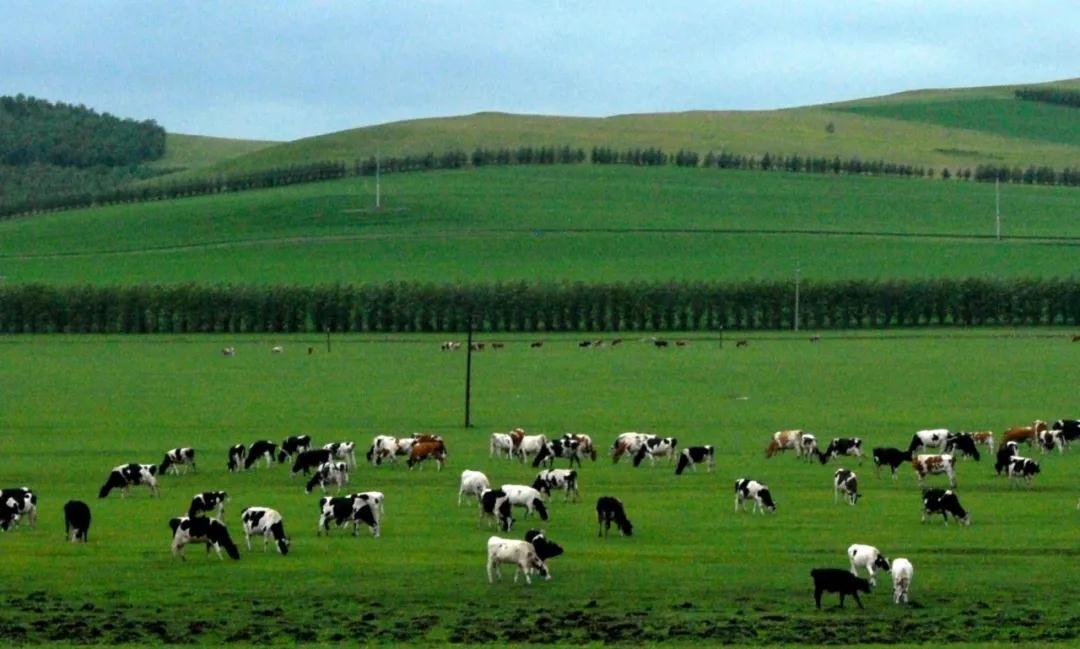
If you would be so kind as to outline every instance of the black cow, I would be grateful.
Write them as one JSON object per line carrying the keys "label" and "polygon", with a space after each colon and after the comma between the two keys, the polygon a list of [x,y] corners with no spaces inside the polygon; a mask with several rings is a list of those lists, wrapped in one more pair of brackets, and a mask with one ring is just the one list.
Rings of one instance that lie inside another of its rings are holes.
{"label": "black cow", "polygon": [[833,438],[824,452],[818,452],[818,457],[822,465],[825,464],[831,459],[840,455],[850,455],[856,457],[860,466],[862,462],[862,453],[861,449],[862,441],[860,438]]}
{"label": "black cow", "polygon": [[249,468],[261,459],[265,459],[267,468],[273,463],[277,449],[277,444],[269,440],[260,440],[252,443],[248,451],[244,466],[245,470]]}
{"label": "black cow", "polygon": [[922,521],[926,522],[928,515],[939,513],[943,516],[944,522],[948,525],[948,515],[951,514],[962,525],[970,525],[970,516],[960,504],[957,495],[951,490],[945,490],[936,488],[923,491],[923,512]]}
{"label": "black cow", "polygon": [[0,501],[0,530],[7,531],[18,524],[21,516],[15,508],[9,505],[6,499]]}
{"label": "black cow", "polygon": [[[539,559],[546,564],[547,560],[563,554],[564,550],[561,546],[548,540],[543,530],[531,529],[526,532],[524,539],[528,542],[532,544]],[[548,569],[546,577],[550,579],[550,569]]]}
{"label": "black cow", "polygon": [[681,475],[688,466],[696,472],[696,464],[704,462],[709,473],[713,472],[715,468],[715,459],[714,448],[710,445],[683,448],[680,454],[678,463],[675,472],[676,475]]}
{"label": "black cow", "polygon": [[501,489],[488,489],[483,491],[480,498],[481,510],[481,516],[490,518],[496,521],[499,529],[505,532],[510,530],[514,521],[512,514],[512,507],[508,495]]}
{"label": "black cow", "polygon": [[88,539],[88,532],[91,521],[91,514],[90,509],[87,504],[81,501],[72,500],[67,502],[64,506],[66,538],[71,542],[81,541],[85,543]]}
{"label": "black cow", "polygon": [[1018,455],[1018,443],[1014,441],[1004,443],[998,450],[995,465],[996,474],[1000,476],[1003,471],[1007,471],[1011,458]]}
{"label": "black cow", "polygon": [[188,517],[193,518],[208,512],[215,511],[216,513],[214,517],[223,522],[224,507],[229,498],[225,491],[210,491],[196,494],[193,498],[189,507]]}
{"label": "black cow", "polygon": [[1061,431],[1061,437],[1067,442],[1072,442],[1080,439],[1080,420],[1070,419],[1059,419],[1052,424],[1051,430]]}
{"label": "black cow", "polygon": [[187,543],[206,543],[208,554],[212,547],[222,559],[221,552],[223,548],[233,560],[239,560],[240,556],[237,546],[233,542],[224,524],[216,519],[199,517],[193,518],[185,516],[171,519],[169,525],[173,532],[172,554],[186,560],[182,550]]}
{"label": "black cow", "polygon": [[821,596],[823,592],[840,593],[840,607],[843,608],[845,596],[852,595],[860,608],[864,608],[857,592],[871,593],[870,581],[853,575],[847,570],[831,568],[818,568],[810,571],[815,587],[814,595],[817,608],[821,609]]}
{"label": "black cow", "polygon": [[607,537],[611,524],[615,523],[620,534],[626,536],[631,536],[633,529],[632,523],[626,516],[623,504],[618,498],[605,496],[598,499],[596,507],[599,527],[598,536]]}
{"label": "black cow", "polygon": [[872,456],[874,461],[876,474],[880,477],[880,471],[882,466],[888,466],[891,471],[892,478],[896,480],[898,467],[911,461],[912,457],[912,452],[889,447],[875,447],[872,452]]}
{"label": "black cow", "polygon": [[245,460],[247,455],[247,448],[241,443],[230,447],[228,454],[228,460],[227,467],[230,472],[234,472],[238,471],[242,468],[246,468]]}
{"label": "black cow", "polygon": [[287,437],[282,443],[278,455],[278,463],[284,463],[291,457],[296,454],[309,449],[311,444],[311,439],[309,435],[296,435]]}
{"label": "black cow", "polygon": [[330,462],[333,458],[333,451],[326,449],[313,449],[300,452],[297,456],[291,470],[292,475],[302,472],[304,475],[308,475],[311,469],[316,469],[323,463]]}
{"label": "black cow", "polygon": [[18,524],[21,519],[25,518],[31,528],[36,527],[37,515],[37,496],[29,487],[19,487],[17,488],[8,488],[0,490],[0,529],[7,530],[14,525]]}
{"label": "black cow", "polygon": [[945,446],[945,453],[951,453],[958,456],[963,455],[970,456],[976,461],[980,461],[980,455],[973,437],[970,433],[958,432],[948,434]]}

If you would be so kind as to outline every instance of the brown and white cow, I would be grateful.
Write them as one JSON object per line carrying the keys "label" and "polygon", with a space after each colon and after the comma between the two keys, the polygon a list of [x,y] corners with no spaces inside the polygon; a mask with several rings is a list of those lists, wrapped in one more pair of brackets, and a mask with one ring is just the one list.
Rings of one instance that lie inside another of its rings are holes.
{"label": "brown and white cow", "polygon": [[970,433],[976,445],[984,445],[992,454],[994,451],[994,433],[991,431],[974,431]]}
{"label": "brown and white cow", "polygon": [[948,454],[932,455],[921,454],[914,457],[912,464],[917,475],[920,486],[927,475],[944,474],[948,476],[950,487],[956,489],[956,480],[954,466],[954,457]]}
{"label": "brown and white cow", "polygon": [[765,452],[766,458],[770,458],[776,454],[790,449],[794,449],[797,457],[805,457],[812,458],[818,450],[815,436],[802,430],[783,430],[775,432]]}
{"label": "brown and white cow", "polygon": [[626,432],[619,435],[616,439],[611,448],[612,459],[614,463],[618,463],[623,455],[628,455],[633,458],[645,444],[648,439],[655,438],[655,435],[635,432]]}
{"label": "brown and white cow", "polygon": [[412,445],[409,458],[406,463],[410,470],[416,465],[428,459],[433,459],[437,464],[438,470],[441,470],[446,461],[447,453],[445,445],[443,441],[422,441]]}
{"label": "brown and white cow", "polygon": [[1035,420],[1031,426],[1019,427],[1014,427],[1007,430],[1003,433],[1002,440],[1002,446],[1010,441],[1023,442],[1029,445],[1033,445],[1037,440],[1038,435],[1048,429],[1047,424],[1041,420]]}

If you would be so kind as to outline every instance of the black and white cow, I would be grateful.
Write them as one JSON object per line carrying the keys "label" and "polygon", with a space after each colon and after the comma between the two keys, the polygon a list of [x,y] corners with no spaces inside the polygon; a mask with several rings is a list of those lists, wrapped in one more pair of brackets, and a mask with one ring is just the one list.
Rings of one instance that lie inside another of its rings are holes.
{"label": "black and white cow", "polygon": [[224,522],[224,508],[226,503],[229,499],[228,494],[224,491],[210,491],[197,494],[193,497],[189,507],[188,516],[192,518],[214,511],[214,517],[220,521]]}
{"label": "black and white cow", "polygon": [[309,449],[311,444],[311,437],[305,434],[290,436],[284,439],[280,447],[277,458],[279,463],[284,463],[295,455]]}
{"label": "black and white cow", "polygon": [[1066,445],[1075,441],[1080,440],[1080,420],[1070,419],[1060,419],[1052,423],[1051,430],[1060,431],[1061,437]]}
{"label": "black and white cow", "polygon": [[526,585],[531,584],[530,574],[536,572],[550,580],[550,575],[547,570],[546,565],[539,557],[533,544],[523,540],[505,539],[500,537],[492,536],[487,540],[487,577],[489,583],[493,583],[497,577],[501,581],[501,564],[512,564],[516,566],[513,583],[517,582],[518,574],[524,574]]}
{"label": "black and white cow", "polygon": [[566,469],[550,469],[540,472],[537,476],[532,487],[550,497],[552,489],[564,489],[564,500],[568,501],[572,492],[575,502],[579,497],[577,481],[578,476],[577,471]]}
{"label": "black and white cow", "polygon": [[945,453],[953,454],[957,457],[968,456],[972,457],[976,461],[980,461],[980,456],[975,439],[971,433],[961,432],[955,432],[948,435],[946,440],[945,449]]}
{"label": "black and white cow", "polygon": [[863,441],[859,438],[833,438],[828,445],[824,452],[818,452],[818,457],[822,465],[825,464],[830,460],[840,455],[855,456],[858,462],[861,466],[863,456],[861,448]]}
{"label": "black and white cow", "polygon": [[871,590],[871,582],[866,579],[858,577],[841,569],[825,568],[811,570],[811,575],[814,581],[815,591],[814,595],[817,608],[821,609],[821,597],[824,592],[840,593],[840,605],[843,609],[845,596],[850,595],[854,597],[859,607],[864,608],[857,593],[861,592],[869,594]]}
{"label": "black and white cow", "polygon": [[948,429],[928,429],[915,432],[907,451],[912,454],[921,449],[934,449],[939,450],[943,449],[946,443],[949,433]]}
{"label": "black and white cow", "polygon": [[657,457],[667,457],[669,462],[672,462],[676,454],[678,439],[673,437],[649,437],[639,448],[633,459],[633,466],[638,467],[645,457],[649,458],[652,466],[655,466]]}
{"label": "black and white cow", "polygon": [[262,507],[249,507],[244,509],[241,515],[247,548],[252,551],[251,536],[256,535],[262,535],[264,540],[264,553],[267,549],[269,539],[273,538],[278,550],[281,555],[288,555],[290,540],[286,535],[280,513],[273,509]]}
{"label": "black and white cow", "polygon": [[696,472],[696,465],[705,462],[707,472],[712,473],[715,469],[715,455],[714,448],[710,445],[704,445],[684,448],[679,455],[679,460],[675,472],[676,475],[681,475],[688,466]]}
{"label": "black and white cow", "polygon": [[332,521],[336,527],[352,525],[353,536],[357,536],[360,523],[368,525],[371,530],[373,537],[378,537],[380,533],[380,524],[371,505],[367,502],[350,496],[344,497],[322,497],[319,501],[320,518],[317,528],[317,534],[325,533],[329,536],[329,525]]}
{"label": "black and white cow", "polygon": [[[0,507],[5,509],[8,513],[0,515],[0,527],[6,530],[25,519],[31,528],[36,527],[37,515],[37,495],[28,487],[19,487],[17,488],[7,488],[0,490]],[[3,520],[8,521],[5,527]]]}
{"label": "black and white cow", "polygon": [[876,547],[862,544],[852,544],[847,551],[850,562],[850,574],[857,576],[859,567],[866,569],[869,575],[869,582],[871,586],[876,586],[875,573],[875,568],[887,572],[891,570],[890,562]]}
{"label": "black and white cow", "polygon": [[508,495],[502,489],[487,489],[482,492],[480,499],[481,511],[481,518],[487,518],[491,522],[496,522],[499,529],[505,532],[510,530],[514,521]]}
{"label": "black and white cow", "polygon": [[624,536],[632,536],[633,530],[633,525],[626,515],[622,501],[616,497],[604,496],[598,499],[596,507],[599,528],[597,536],[607,538],[612,522],[616,525],[618,532]]}
{"label": "black and white cow", "polygon": [[308,475],[312,469],[317,469],[321,464],[332,462],[333,458],[333,453],[327,449],[310,449],[312,450],[303,451],[298,454],[295,461],[292,466],[291,475],[295,475],[302,472],[304,475]]}
{"label": "black and white cow", "polygon": [[573,468],[575,461],[580,468],[583,453],[580,442],[576,440],[568,440],[560,438],[546,443],[537,454],[533,461],[533,467],[538,467],[546,462],[548,467],[552,469],[556,458],[561,458],[569,460],[569,466]]}
{"label": "black and white cow", "polygon": [[71,500],[64,504],[65,524],[65,534],[67,539],[71,542],[76,542],[80,541],[84,543],[88,541],[88,532],[91,521],[91,513],[87,504],[81,501]]}
{"label": "black and white cow", "polygon": [[858,485],[856,473],[840,467],[834,474],[834,503],[836,503],[841,496],[851,505],[855,505],[861,496],[858,492]]}
{"label": "black and white cow", "polygon": [[752,512],[776,512],[776,505],[767,486],[751,479],[741,478],[735,481],[734,489],[735,493],[735,511],[745,510],[745,500],[753,500],[754,504]]}
{"label": "black and white cow", "polygon": [[245,460],[247,456],[247,449],[245,445],[241,443],[230,447],[228,454],[228,460],[227,467],[230,472],[236,472],[246,468]]}
{"label": "black and white cow", "polygon": [[7,531],[11,529],[17,525],[21,517],[19,513],[15,509],[11,507],[4,501],[0,501],[0,530]]}
{"label": "black and white cow", "polygon": [[1018,455],[1018,443],[1014,441],[1010,441],[1003,444],[998,450],[996,456],[995,468],[996,474],[1000,476],[1004,471],[1007,476],[1007,471],[1011,458]]}
{"label": "black and white cow", "polygon": [[336,458],[346,462],[349,468],[356,468],[355,443],[350,441],[344,442],[334,442],[323,445],[323,449],[331,451],[332,455]]}
{"label": "black and white cow", "polygon": [[531,513],[537,513],[543,521],[548,521],[548,513],[543,501],[543,496],[538,490],[526,485],[504,484],[500,488],[507,496],[511,505],[524,507],[526,511],[525,515],[526,519]]}
{"label": "black and white cow", "polygon": [[897,468],[902,465],[912,460],[912,456],[910,452],[888,447],[877,447],[872,450],[872,455],[875,466],[875,472],[880,478],[880,471],[883,466],[888,466],[891,471],[892,478],[897,480]]}
{"label": "black and white cow", "polygon": [[183,516],[171,519],[169,525],[173,532],[173,538],[171,547],[173,556],[179,556],[184,560],[183,548],[189,543],[206,543],[208,554],[212,547],[217,552],[219,559],[223,559],[221,552],[223,548],[233,560],[238,560],[240,556],[237,546],[233,542],[224,524],[213,518]]}
{"label": "black and white cow", "polygon": [[[530,529],[525,534],[524,540],[532,544],[540,560],[546,564],[548,560],[563,554],[564,550],[561,546],[548,540],[544,530]],[[548,574],[550,577],[550,568],[548,568]]]}
{"label": "black and white cow", "polygon": [[328,486],[336,486],[338,491],[349,482],[348,466],[347,462],[324,462],[317,467],[312,476],[305,487],[305,493],[311,493],[317,485],[325,494]]}
{"label": "black and white cow", "polygon": [[464,495],[468,495],[476,497],[479,504],[484,491],[490,489],[490,481],[484,473],[472,470],[464,470],[461,475],[459,490],[458,505],[461,506]]}
{"label": "black and white cow", "polygon": [[156,476],[158,465],[130,463],[115,467],[111,472],[106,482],[99,491],[99,498],[106,498],[113,488],[120,488],[122,497],[126,496],[131,486],[146,485],[153,496],[158,496],[158,489]]}
{"label": "black and white cow", "polygon": [[277,449],[277,444],[269,440],[259,440],[252,443],[247,453],[244,465],[245,469],[251,468],[251,466],[255,464],[261,459],[265,459],[267,468],[274,462]]}
{"label": "black and white cow", "polygon": [[170,470],[175,475],[180,474],[180,467],[184,467],[185,474],[189,467],[192,472],[196,472],[195,455],[195,449],[188,447],[179,447],[167,451],[162,462],[158,468],[158,475],[164,475]]}
{"label": "black and white cow", "polygon": [[926,522],[929,515],[940,513],[943,517],[945,524],[948,525],[948,515],[951,514],[961,525],[970,525],[970,516],[961,505],[957,496],[953,490],[933,489],[928,489],[923,492],[923,509],[922,522]]}
{"label": "black and white cow", "polygon": [[1014,481],[1013,484],[1018,484],[1019,480],[1024,480],[1029,487],[1033,479],[1040,471],[1039,463],[1031,459],[1019,456],[1013,456],[1009,461],[1007,469],[1007,475],[1009,479]]}

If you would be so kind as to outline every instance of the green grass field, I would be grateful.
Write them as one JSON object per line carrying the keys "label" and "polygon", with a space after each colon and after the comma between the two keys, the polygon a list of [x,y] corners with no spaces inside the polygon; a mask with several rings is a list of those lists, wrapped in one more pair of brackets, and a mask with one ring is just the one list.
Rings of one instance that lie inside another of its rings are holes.
{"label": "green grass field", "polygon": [[[875,478],[869,462],[858,467],[864,498],[856,507],[832,503],[830,477],[836,466],[807,465],[790,456],[765,460],[762,452],[773,430],[798,426],[826,436],[862,436],[866,446],[902,446],[920,428],[991,429],[1077,415],[1071,375],[1076,349],[1064,333],[1042,330],[950,335],[827,337],[813,346],[797,335],[751,338],[747,349],[702,339],[663,352],[633,340],[615,348],[578,350],[575,339],[552,337],[538,351],[511,337],[505,350],[474,355],[473,429],[462,429],[463,354],[439,352],[437,338],[336,338],[329,355],[318,337],[17,337],[0,339],[0,446],[3,486],[29,485],[39,493],[40,526],[0,534],[0,633],[6,642],[64,641],[245,643],[347,640],[430,643],[724,642],[752,644],[953,643],[1076,642],[1077,459],[1073,454],[1037,456],[1044,468],[1031,489],[1014,489],[992,474],[992,458],[960,463],[959,492],[974,521],[970,528],[919,522],[920,492],[908,467],[896,482]],[[719,447],[717,472],[674,476],[669,465],[635,468],[602,458],[581,468],[582,503],[554,500],[545,529],[567,552],[552,562],[554,580],[530,586],[484,582],[484,543],[491,531],[476,527],[474,510],[456,506],[457,477],[465,467],[485,471],[494,484],[532,482],[532,468],[487,457],[488,435],[516,426],[555,435],[570,431],[590,433],[602,450],[625,429],[676,436],[682,445],[711,443]],[[431,431],[445,435],[451,456],[446,470],[359,466],[349,488],[387,493],[383,537],[315,536],[316,500],[283,465],[230,476],[224,466],[228,445],[307,432],[318,442],[352,439],[365,449],[373,435]],[[170,557],[167,520],[183,512],[193,493],[223,488],[233,495],[226,516],[235,539],[240,509],[259,504],[281,510],[293,542],[289,557],[245,551],[240,562],[221,562],[191,546],[186,563]],[[893,606],[885,587],[866,598],[867,609],[813,611],[810,568],[845,565],[844,549],[853,541],[875,544],[891,557],[906,556],[916,565],[911,607]],[[112,466],[127,462],[159,462],[165,450],[183,444],[198,448],[199,473],[161,479],[161,498],[151,499],[144,489],[99,501],[96,494]],[[731,483],[738,476],[754,477],[770,485],[780,508],[772,517],[732,512]],[[592,504],[604,493],[621,497],[635,526],[634,537],[597,540]],[[63,543],[61,504],[71,497],[88,501],[95,515],[88,546]],[[237,346],[236,358],[220,356],[225,344]]]}
{"label": "green grass field", "polygon": [[371,179],[355,179],[236,194],[74,211],[0,222],[0,274],[9,282],[124,284],[182,282],[320,283],[413,280],[433,281],[703,279],[788,278],[798,263],[807,279],[935,277],[1063,277],[1075,274],[1074,249],[1080,237],[1076,189],[1006,185],[1002,190],[1003,231],[1010,241],[994,242],[994,186],[977,183],[693,169],[567,166],[500,168],[387,176],[382,190],[387,210],[372,212],[374,188]]}

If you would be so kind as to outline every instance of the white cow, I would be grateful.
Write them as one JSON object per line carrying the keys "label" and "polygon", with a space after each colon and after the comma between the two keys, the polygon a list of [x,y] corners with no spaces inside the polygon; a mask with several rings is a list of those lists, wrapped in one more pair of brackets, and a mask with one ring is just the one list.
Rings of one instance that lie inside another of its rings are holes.
{"label": "white cow", "polygon": [[893,597],[894,603],[899,604],[902,599],[906,604],[909,600],[909,590],[913,575],[913,567],[910,561],[905,558],[896,558],[892,563]]}
{"label": "white cow", "polygon": [[745,510],[745,501],[750,499],[754,501],[753,512],[775,512],[776,505],[767,486],[754,480],[741,478],[735,481],[735,511]]}
{"label": "white cow", "polygon": [[501,580],[501,564],[512,564],[516,565],[513,583],[517,583],[518,573],[524,574],[526,585],[531,584],[530,574],[536,572],[542,575],[547,579],[551,578],[545,563],[539,557],[532,543],[522,540],[503,539],[492,535],[487,542],[487,575],[489,583],[494,583],[495,576]]}
{"label": "white cow", "polygon": [[325,493],[328,486],[335,486],[339,492],[342,487],[349,483],[349,475],[347,462],[324,462],[317,467],[312,477],[307,484],[305,488],[305,493],[310,493],[317,485]]}
{"label": "white cow", "polygon": [[616,439],[611,448],[613,462],[617,463],[623,455],[627,454],[632,458],[636,456],[644,444],[650,439],[656,437],[655,435],[633,432],[626,432],[619,435]]}
{"label": "white cow", "polygon": [[512,458],[514,451],[514,440],[508,433],[498,433],[496,432],[491,435],[489,457],[501,456],[504,452],[507,459]]}
{"label": "white cow", "polygon": [[942,428],[943,429],[930,429],[917,431],[912,438],[908,451],[913,453],[921,448],[942,450],[946,446],[950,431]]}
{"label": "white cow", "polygon": [[484,473],[478,471],[468,470],[464,470],[461,475],[461,478],[459,490],[458,505],[462,505],[463,496],[467,494],[471,496],[475,496],[479,502],[482,494],[484,490],[490,489],[490,481]]}
{"label": "white cow", "polygon": [[947,476],[949,480],[950,487],[956,489],[956,481],[954,457],[950,454],[932,455],[919,454],[913,460],[913,466],[917,474],[919,485],[922,486],[924,479],[927,475],[943,474]]}
{"label": "white cow", "polygon": [[544,434],[537,435],[526,435],[521,438],[516,450],[519,460],[523,463],[528,460],[530,456],[538,454],[546,445],[548,440]]}
{"label": "white cow", "polygon": [[548,514],[544,504],[542,494],[531,486],[507,484],[499,488],[507,495],[510,505],[521,506],[526,508],[526,517],[531,513],[537,513],[543,521],[548,521]]}
{"label": "white cow", "polygon": [[852,574],[858,576],[857,569],[861,567],[866,569],[869,575],[869,579],[871,586],[876,585],[875,574],[875,568],[888,572],[891,568],[888,559],[875,547],[868,545],[858,544],[854,544],[848,547],[847,553],[850,561]]}
{"label": "white cow", "polygon": [[357,466],[355,454],[355,442],[345,441],[347,442],[336,442],[324,444],[323,448],[332,452],[334,456],[347,462],[350,468],[354,468]]}
{"label": "white cow", "polygon": [[286,536],[281,515],[276,510],[263,507],[250,507],[243,510],[241,517],[246,543],[249,551],[252,550],[251,536],[256,535],[263,535],[264,545],[264,553],[267,549],[268,542],[272,537],[280,554],[284,555],[288,554],[290,539]]}

